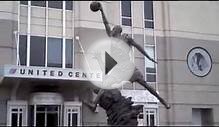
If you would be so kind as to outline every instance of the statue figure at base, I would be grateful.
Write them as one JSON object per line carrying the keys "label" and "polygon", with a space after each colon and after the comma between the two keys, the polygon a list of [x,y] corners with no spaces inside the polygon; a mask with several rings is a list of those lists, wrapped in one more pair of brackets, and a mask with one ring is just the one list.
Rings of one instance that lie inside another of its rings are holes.
{"label": "statue figure at base", "polygon": [[[94,112],[98,104],[103,108],[105,109],[108,117],[108,124],[113,125],[137,125],[137,116],[142,108],[142,106],[140,105],[132,106],[133,102],[132,103],[131,98],[127,98],[123,97],[118,89],[114,89],[110,90],[98,89],[100,90],[94,90],[97,95],[97,96],[93,102],[84,101],[84,103],[88,105]],[[95,1],[90,4],[90,9],[94,12],[100,11],[101,13],[103,22],[108,36],[111,37],[117,38],[123,40],[123,42],[127,43],[130,47],[133,46],[138,50],[145,56],[150,60],[155,63],[158,63],[148,55],[141,46],[134,41],[131,37],[124,33],[122,35],[122,27],[118,25],[115,25],[111,31],[111,29],[105,15],[102,7],[100,3]],[[159,95],[153,88],[154,87],[149,86],[146,81],[145,81],[141,72],[136,68],[132,76],[129,81],[132,83],[135,82],[139,83],[141,85],[145,88],[152,94],[168,109],[170,108],[170,105],[161,97]]]}
{"label": "statue figure at base", "polygon": [[[137,126],[138,122],[137,121],[137,117],[139,114],[143,109],[143,105],[132,105],[134,102],[131,101],[131,97],[125,98],[125,97],[121,95],[121,93],[118,89],[114,89],[108,90],[100,91],[100,89],[96,89],[93,91],[97,94],[99,94],[99,92],[103,92],[99,98],[98,104],[106,111],[107,117],[107,121],[108,125],[130,125]],[[93,103],[88,102],[85,100],[84,99],[84,103],[88,105],[94,112],[96,108],[96,105]]]}

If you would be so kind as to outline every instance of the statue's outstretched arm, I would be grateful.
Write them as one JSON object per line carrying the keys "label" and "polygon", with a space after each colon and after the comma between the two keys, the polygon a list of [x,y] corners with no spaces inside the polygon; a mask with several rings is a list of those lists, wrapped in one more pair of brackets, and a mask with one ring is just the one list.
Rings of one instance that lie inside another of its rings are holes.
{"label": "statue's outstretched arm", "polygon": [[111,29],[108,22],[104,12],[102,6],[100,6],[100,10],[102,17],[102,18],[106,31],[107,34],[110,38],[111,34]]}
{"label": "statue's outstretched arm", "polygon": [[139,50],[140,52],[150,60],[155,63],[158,63],[146,53],[144,49],[131,38],[129,37],[128,39],[129,43]]}

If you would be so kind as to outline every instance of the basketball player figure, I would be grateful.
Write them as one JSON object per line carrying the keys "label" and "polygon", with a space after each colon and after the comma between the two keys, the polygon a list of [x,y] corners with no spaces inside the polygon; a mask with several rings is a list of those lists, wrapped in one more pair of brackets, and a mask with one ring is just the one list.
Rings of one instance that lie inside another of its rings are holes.
{"label": "basketball player figure", "polygon": [[[122,40],[130,46],[130,47],[133,46],[137,49],[145,56],[150,60],[155,63],[158,63],[148,55],[141,46],[136,43],[133,39],[126,34],[122,34],[121,36],[122,30],[121,26],[117,25],[114,26],[112,30],[111,29],[105,15],[102,7],[100,3],[95,1],[91,3],[90,8],[92,11],[96,12],[99,10],[100,10],[102,17],[103,22],[106,30],[107,35],[110,37],[112,37],[117,38]],[[149,86],[145,80],[144,80],[143,76],[140,71],[139,71],[136,67],[132,76],[129,81],[132,83],[135,82],[137,82],[145,88],[159,100],[166,108],[167,109],[171,108],[170,107],[170,105],[162,98],[159,95],[153,88],[154,87]],[[89,106],[90,107],[95,111],[96,107],[101,95],[105,92],[104,91],[103,89],[100,89],[98,92],[97,96],[93,104],[86,102]]]}

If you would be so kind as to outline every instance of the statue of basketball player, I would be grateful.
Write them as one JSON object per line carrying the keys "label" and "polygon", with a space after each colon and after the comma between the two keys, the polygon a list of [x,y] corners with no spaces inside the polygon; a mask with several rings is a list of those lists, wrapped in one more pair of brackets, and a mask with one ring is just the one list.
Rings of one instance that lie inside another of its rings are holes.
{"label": "statue of basketball player", "polygon": [[[130,37],[126,34],[120,34],[122,33],[122,29],[121,26],[117,25],[114,26],[112,30],[111,29],[105,15],[102,7],[100,3],[95,1],[96,2],[92,2],[90,6],[90,9],[95,12],[100,11],[102,16],[102,18],[106,31],[107,35],[110,37],[112,37],[117,38],[122,40],[130,46],[130,47],[133,46],[137,49],[145,56],[150,60],[155,63],[158,63],[148,55],[142,47],[138,44]],[[139,71],[136,67],[132,76],[129,81],[132,83],[135,82],[137,82],[145,88],[152,94],[168,109],[170,108],[170,105],[161,97],[159,95],[152,87],[148,85],[146,81],[144,80],[143,76],[140,71]],[[101,96],[104,92],[104,91],[102,88],[98,93],[96,98],[93,104],[86,102],[93,110],[95,110],[98,102]]]}

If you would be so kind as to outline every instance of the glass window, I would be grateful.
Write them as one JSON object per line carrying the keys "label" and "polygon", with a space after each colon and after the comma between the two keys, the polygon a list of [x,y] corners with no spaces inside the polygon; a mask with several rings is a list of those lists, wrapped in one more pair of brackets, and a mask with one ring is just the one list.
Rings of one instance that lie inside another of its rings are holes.
{"label": "glass window", "polygon": [[36,126],[45,126],[45,113],[36,113]]}
{"label": "glass window", "polygon": [[[154,59],[154,46],[146,46],[145,49],[147,53],[150,57]],[[155,64],[153,62],[146,58],[146,67],[151,68],[155,68]]]}
{"label": "glass window", "polygon": [[33,66],[45,66],[45,37],[33,36],[31,36],[30,41],[30,65]]}
{"label": "glass window", "polygon": [[71,39],[66,39],[66,68],[72,68],[73,66],[73,40]]}
{"label": "glass window", "polygon": [[19,38],[19,53],[20,65],[26,65],[27,51],[27,35],[20,35]]}
{"label": "glass window", "polygon": [[37,6],[46,7],[46,1],[31,1],[31,5],[33,6]]}
{"label": "glass window", "polygon": [[122,25],[129,26],[133,25],[132,24],[131,15],[131,1],[121,1],[121,5],[122,19]]}
{"label": "glass window", "polygon": [[28,115],[28,125],[30,126],[34,126],[34,113],[35,115],[34,110],[34,106],[33,105],[29,105],[28,108],[29,108]]}
{"label": "glass window", "polygon": [[145,20],[145,28],[152,28],[153,30],[154,26],[154,22],[153,21]]}
{"label": "glass window", "polygon": [[19,113],[19,126],[22,126],[22,113]]}
{"label": "glass window", "polygon": [[143,27],[148,28],[152,28],[153,29],[154,28],[153,13],[153,1],[144,1],[144,22],[145,26]]}
{"label": "glass window", "polygon": [[154,120],[155,122],[154,115],[155,114],[150,114],[150,125],[153,126],[155,125]]}
{"label": "glass window", "polygon": [[78,124],[77,125],[78,117],[78,113],[72,113],[72,126],[77,126]]}
{"label": "glass window", "polygon": [[23,119],[22,121],[23,113],[21,108],[19,111],[19,108],[13,108],[11,111],[11,125],[14,126],[22,126],[22,125]]}
{"label": "glass window", "polygon": [[58,113],[47,113],[47,121],[46,119],[47,123],[47,126],[50,127],[54,127],[58,125]]}
{"label": "glass window", "polygon": [[71,119],[70,121],[71,117],[71,113],[68,113],[68,126],[71,126]]}
{"label": "glass window", "polygon": [[72,105],[73,104],[68,105],[70,104],[65,104],[64,107],[65,107],[64,110],[64,126],[77,126],[81,125],[80,120],[81,122],[80,117],[80,107]]}
{"label": "glass window", "polygon": [[20,4],[28,5],[28,1],[20,1]]}
{"label": "glass window", "polygon": [[144,1],[144,18],[147,19],[153,20],[153,1]]}
{"label": "glass window", "polygon": [[156,126],[157,125],[156,120],[157,115],[156,114],[156,109],[144,109],[146,110],[145,113],[145,119],[146,119],[145,123],[146,121],[145,125],[148,126]]}
{"label": "glass window", "polygon": [[[155,63],[154,63],[147,58],[145,56],[145,60],[146,74],[146,78],[147,82],[156,82],[156,72]],[[155,59],[155,51],[154,51],[155,49],[154,48],[156,47],[152,46],[145,46],[145,50],[151,58]]]}
{"label": "glass window", "polygon": [[73,10],[73,1],[66,1],[66,10]]}
{"label": "glass window", "polygon": [[67,122],[66,120],[68,126],[78,126],[79,125],[78,120],[78,115],[79,115],[78,111],[73,111],[69,110],[71,111],[68,110],[66,116],[67,114],[67,120],[66,118]]}
{"label": "glass window", "polygon": [[138,126],[144,126],[144,120],[143,107],[142,108],[138,116],[137,117],[138,122]]}
{"label": "glass window", "polygon": [[[45,44],[45,37],[35,36],[31,36],[30,39],[30,66],[45,66],[45,62],[47,62],[48,67],[62,67],[63,58],[62,45],[62,38],[53,38],[49,37],[48,39],[47,52],[47,61],[45,61],[45,51],[46,53]],[[27,65],[26,60],[27,62],[27,35],[20,35],[19,40],[19,49],[20,65]],[[66,49],[65,53],[66,59],[65,57],[66,68],[72,68],[73,66],[73,40],[71,39],[66,39],[66,45],[65,49]]]}
{"label": "glass window", "polygon": [[62,8],[63,4],[62,6],[63,2],[64,1],[48,1],[48,7],[53,8],[62,9]]}
{"label": "glass window", "polygon": [[133,25],[131,23],[131,19],[129,18],[122,18],[122,25],[129,26]]}
{"label": "glass window", "polygon": [[121,1],[122,7],[122,16],[129,17],[131,17],[131,1]]}
{"label": "glass window", "polygon": [[146,70],[146,72],[151,73],[156,73],[156,68],[151,68],[147,67]]}
{"label": "glass window", "polygon": [[154,74],[149,74],[145,75],[147,76],[147,82],[156,82],[156,75]]}
{"label": "glass window", "polygon": [[213,125],[213,118],[212,109],[210,108],[192,108],[192,125],[195,126],[200,126]]}
{"label": "glass window", "polygon": [[12,126],[17,126],[18,115],[17,117],[17,115],[19,114],[15,113],[12,113],[12,119],[11,117],[12,121]]}
{"label": "glass window", "polygon": [[48,67],[62,67],[62,39],[60,38],[48,38],[48,44],[47,55],[48,53],[47,58],[47,63]]}

